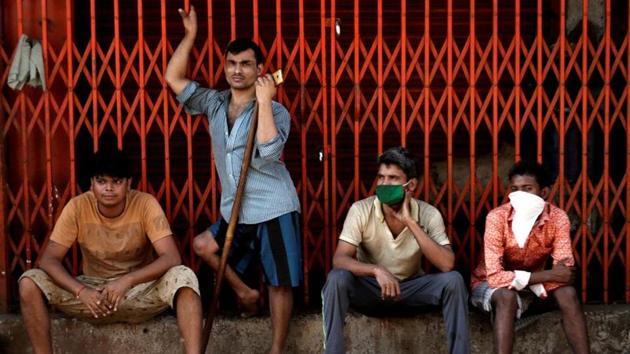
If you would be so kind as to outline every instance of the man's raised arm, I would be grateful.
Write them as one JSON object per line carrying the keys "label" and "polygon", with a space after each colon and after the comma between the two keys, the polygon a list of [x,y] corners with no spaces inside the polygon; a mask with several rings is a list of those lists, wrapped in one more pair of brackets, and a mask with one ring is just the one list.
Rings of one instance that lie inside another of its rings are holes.
{"label": "man's raised arm", "polygon": [[186,76],[186,70],[189,59],[190,52],[193,46],[197,31],[197,16],[194,8],[191,4],[190,10],[187,15],[183,9],[177,9],[180,15],[185,29],[185,35],[173,54],[168,64],[165,74],[165,78],[166,82],[176,95],[179,95],[184,89],[190,80]]}

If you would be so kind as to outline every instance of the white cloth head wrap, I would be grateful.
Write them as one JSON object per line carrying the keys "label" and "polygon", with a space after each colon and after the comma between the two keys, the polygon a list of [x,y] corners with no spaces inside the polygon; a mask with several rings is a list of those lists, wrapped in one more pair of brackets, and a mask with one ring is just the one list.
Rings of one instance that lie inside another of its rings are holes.
{"label": "white cloth head wrap", "polygon": [[516,191],[509,194],[510,203],[515,211],[512,222],[512,231],[520,248],[523,248],[532,228],[545,206],[545,201],[538,195],[522,191]]}

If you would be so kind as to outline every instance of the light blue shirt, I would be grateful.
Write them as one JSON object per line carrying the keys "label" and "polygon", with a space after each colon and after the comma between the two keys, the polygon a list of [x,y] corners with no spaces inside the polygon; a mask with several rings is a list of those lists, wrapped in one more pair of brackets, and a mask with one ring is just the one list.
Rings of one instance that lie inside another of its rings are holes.
{"label": "light blue shirt", "polygon": [[[289,134],[291,122],[289,112],[280,103],[272,101],[273,117],[279,135],[264,144],[255,143],[253,154],[239,216],[239,223],[248,224],[260,223],[290,212],[301,210],[295,187],[285,165],[280,159],[284,146]],[[211,140],[216,166],[222,189],[220,210],[225,221],[229,220],[241,170],[242,161],[245,151],[248,130],[254,106],[254,100],[249,104],[235,121],[230,131],[228,127],[228,116],[229,102],[231,94],[229,90],[222,91],[201,87],[198,82],[190,81],[177,98],[189,114],[205,114],[208,118]]]}

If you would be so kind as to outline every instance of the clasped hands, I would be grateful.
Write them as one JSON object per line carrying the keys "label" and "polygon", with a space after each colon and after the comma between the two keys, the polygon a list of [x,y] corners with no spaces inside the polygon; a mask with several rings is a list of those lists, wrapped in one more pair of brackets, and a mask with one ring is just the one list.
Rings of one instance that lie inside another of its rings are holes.
{"label": "clasped hands", "polygon": [[95,318],[105,317],[117,311],[120,303],[124,296],[131,286],[131,284],[127,278],[123,276],[108,283],[102,287],[92,288],[93,287],[88,287],[79,294],[79,300],[85,304],[88,307]]}

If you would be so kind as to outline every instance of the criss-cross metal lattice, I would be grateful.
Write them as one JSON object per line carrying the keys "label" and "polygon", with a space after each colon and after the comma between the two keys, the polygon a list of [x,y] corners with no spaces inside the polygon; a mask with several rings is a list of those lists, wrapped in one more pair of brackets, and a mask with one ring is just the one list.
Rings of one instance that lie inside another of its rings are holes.
{"label": "criss-cross metal lattice", "polygon": [[[188,74],[205,84],[224,88],[222,49],[229,40],[243,35],[256,39],[266,55],[265,70],[282,69],[286,80],[277,97],[292,113],[292,130],[283,155],[301,197],[306,302],[316,298],[325,278],[347,210],[354,201],[374,193],[375,156],[392,145],[405,145],[419,158],[420,176],[417,196],[440,207],[457,257],[459,270],[466,276],[481,255],[485,214],[505,200],[507,167],[518,158],[536,159],[550,167],[556,179],[550,198],[570,214],[575,255],[581,272],[577,283],[584,301],[606,302],[630,300],[629,232],[630,200],[627,171],[630,161],[630,85],[628,80],[630,64],[629,7],[627,1],[604,1],[605,27],[600,31],[586,21],[567,34],[566,0],[504,3],[497,0],[441,1],[337,1],[216,1],[195,2],[201,26]],[[3,155],[0,172],[0,215],[2,268],[0,306],[16,302],[16,280],[20,273],[35,265],[62,207],[73,197],[87,188],[83,166],[90,153],[105,144],[126,148],[137,164],[137,188],[153,193],[162,204],[178,238],[184,261],[195,269],[200,265],[191,248],[192,238],[218,216],[219,187],[210,148],[207,119],[186,115],[164,82],[163,73],[183,30],[174,4],[163,0],[109,1],[43,0],[35,4],[19,0],[3,2],[4,28],[0,50],[0,73],[3,85],[0,101],[0,151]],[[5,86],[19,33],[42,40],[48,91],[28,88],[16,93]],[[66,260],[68,268],[78,273],[80,256],[75,246]],[[588,1],[579,12],[588,17]]]}

